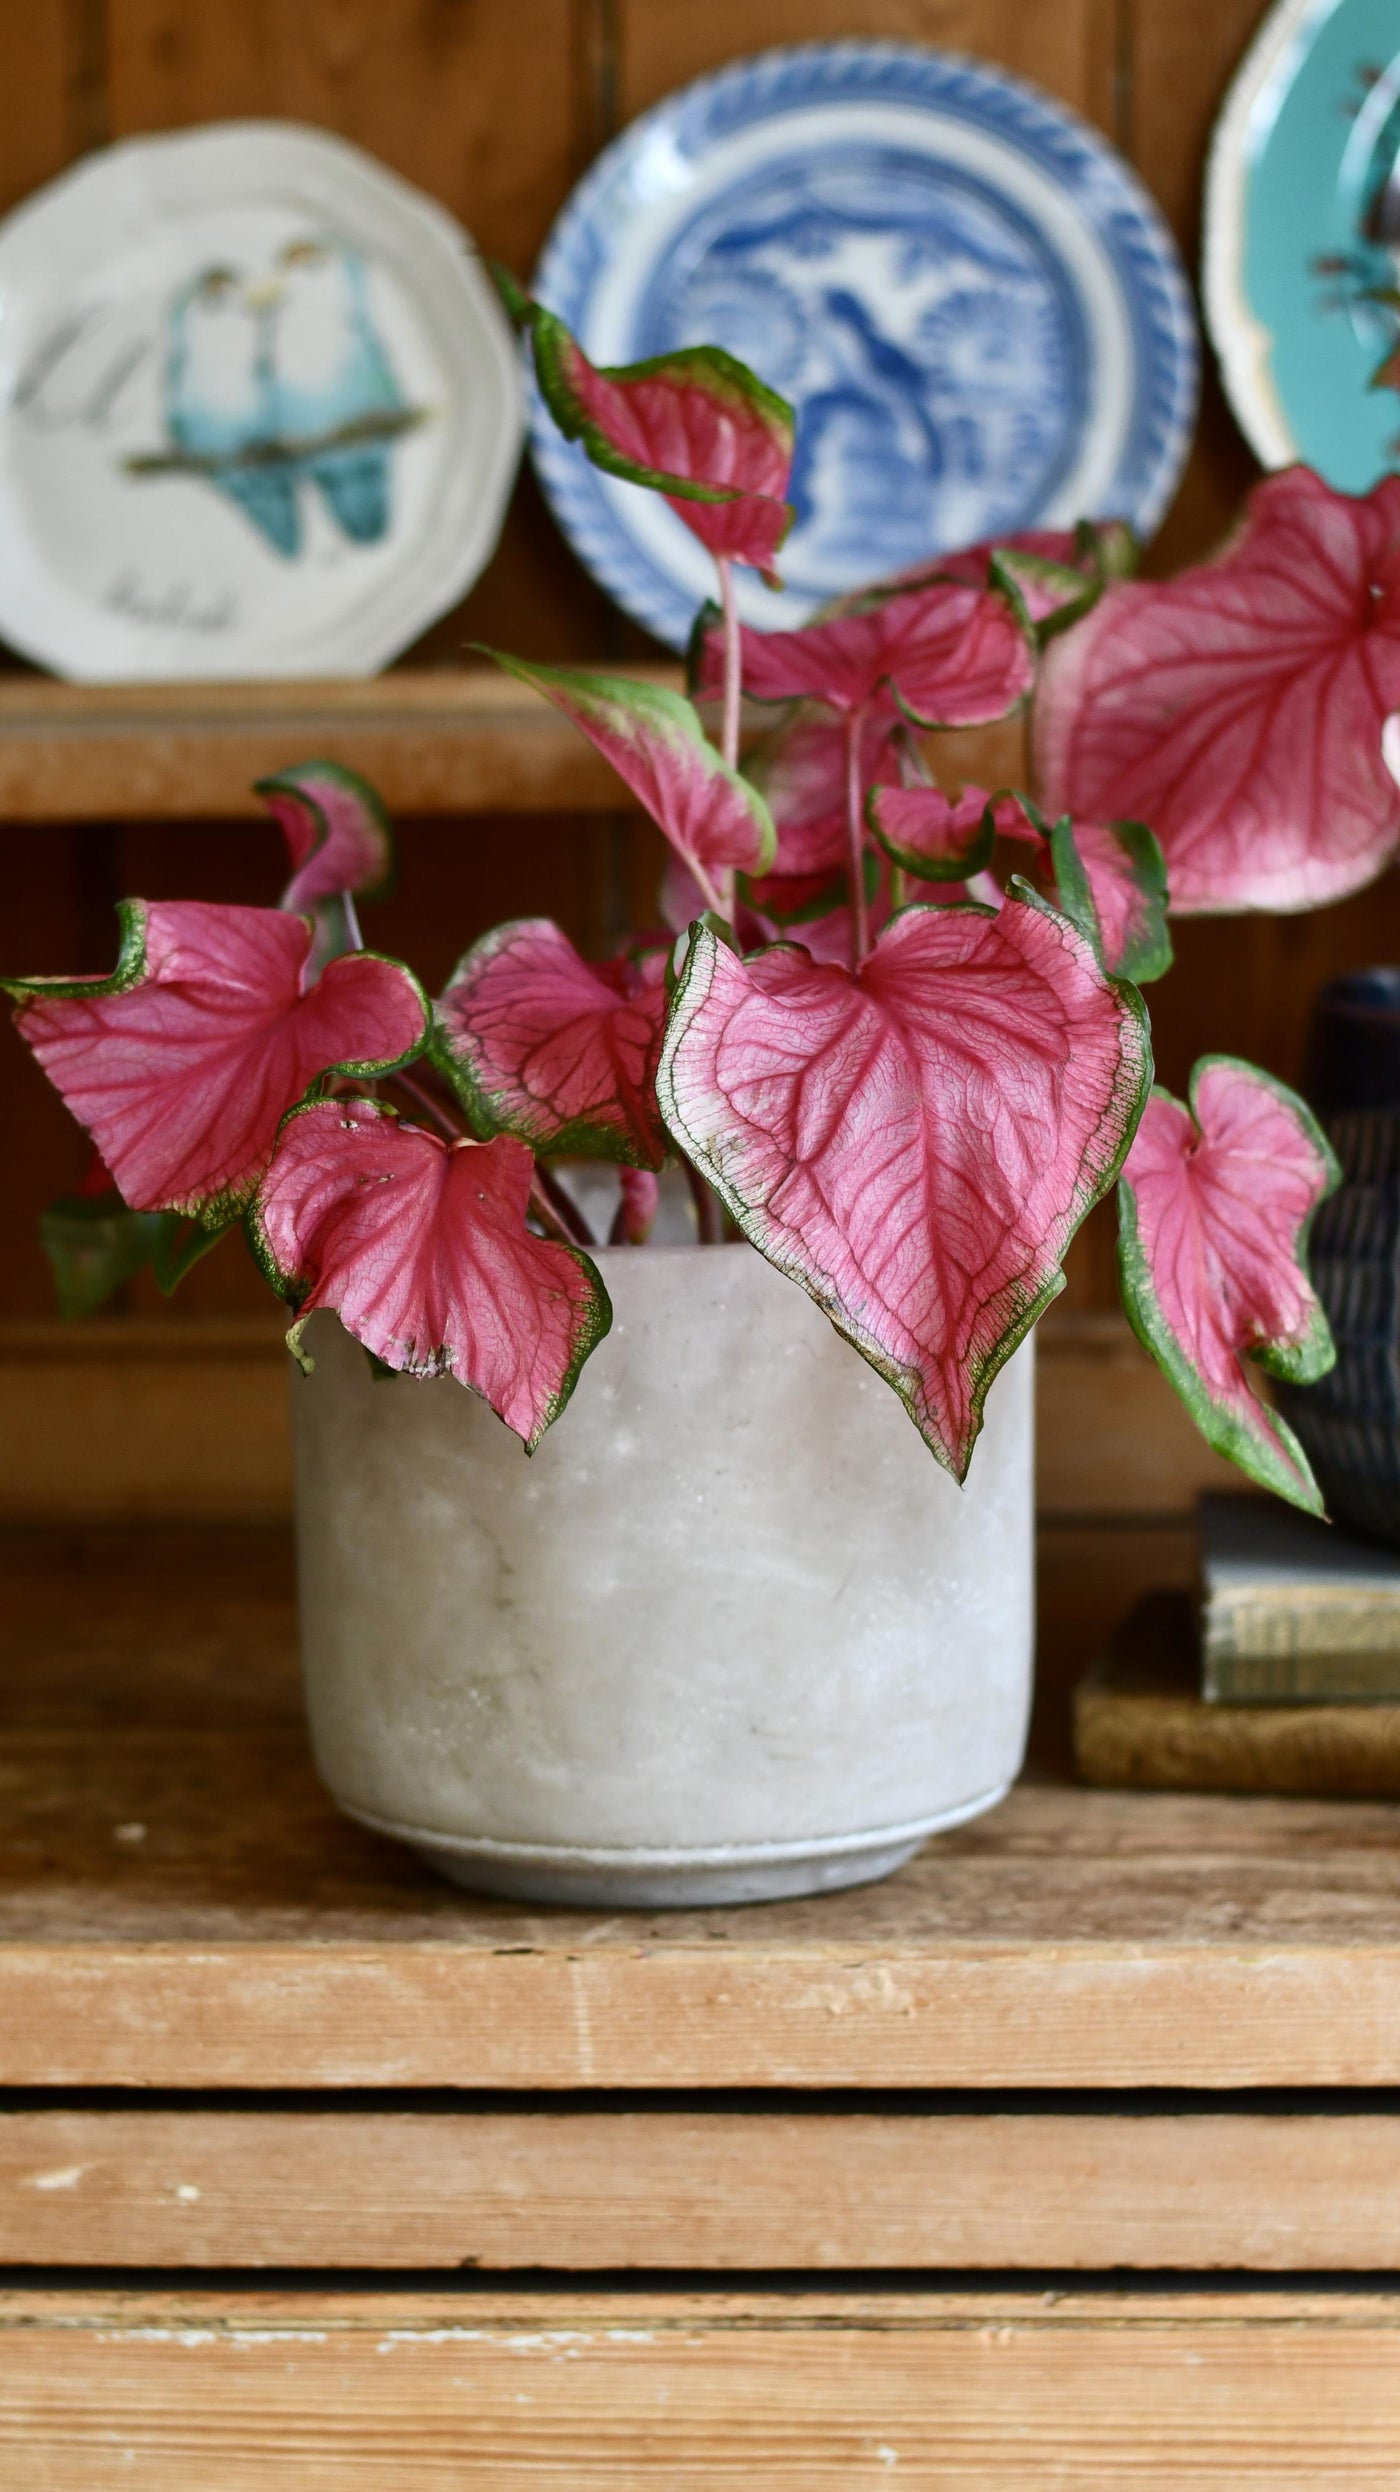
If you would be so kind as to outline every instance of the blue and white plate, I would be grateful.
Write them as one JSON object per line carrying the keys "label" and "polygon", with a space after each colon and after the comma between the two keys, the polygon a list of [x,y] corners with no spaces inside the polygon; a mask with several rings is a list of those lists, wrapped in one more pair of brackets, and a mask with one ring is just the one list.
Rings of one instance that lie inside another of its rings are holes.
{"label": "blue and white plate", "polygon": [[1362,492],[1396,464],[1400,409],[1393,391],[1370,389],[1371,375],[1400,335],[1395,313],[1375,298],[1400,284],[1400,17],[1395,0],[1281,0],[1264,21],[1228,95],[1213,142],[1207,185],[1204,293],[1209,326],[1233,409],[1256,454],[1271,468],[1302,459],[1343,490]]}
{"label": "blue and white plate", "polygon": [[[992,533],[1120,516],[1150,535],[1174,489],[1194,425],[1198,349],[1189,292],[1170,235],[1135,177],[1100,138],[1033,87],[953,55],[896,44],[839,43],[775,50],[694,83],[638,119],[600,158],[561,214],[535,276],[537,297],[566,321],[594,361],[616,365],[707,340],[738,354],[798,407],[794,529],[780,557],[786,588],[776,596],[744,574],[740,594],[747,618],[769,629],[803,621],[830,596]],[[713,583],[708,555],[659,497],[594,470],[536,403],[532,448],[547,495],[581,558],[618,602],[661,638],[679,646]]]}

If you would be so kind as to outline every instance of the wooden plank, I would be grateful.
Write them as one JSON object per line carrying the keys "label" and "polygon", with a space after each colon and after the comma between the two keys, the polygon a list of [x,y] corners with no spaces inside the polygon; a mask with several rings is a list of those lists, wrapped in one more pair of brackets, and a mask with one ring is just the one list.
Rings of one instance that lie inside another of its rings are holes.
{"label": "wooden plank", "polygon": [[[0,681],[0,822],[254,820],[263,816],[254,781],[312,753],[355,767],[374,782],[392,812],[402,815],[619,811],[629,802],[615,775],[575,728],[528,686],[488,666],[398,670],[374,680],[159,686],[74,686],[25,677]],[[994,785],[1023,776],[1024,725],[1014,720],[929,741],[929,753],[951,785],[970,777]],[[634,665],[620,671],[679,689],[683,678],[675,665]]]}
{"label": "wooden plank", "polygon": [[[49,1322],[0,1324],[0,1519],[274,1519],[290,1513],[289,1379],[278,1311],[270,1300],[265,1317],[100,1319],[81,1327]],[[1041,1508],[1047,1518],[1186,1516],[1200,1488],[1234,1484],[1234,1476],[1205,1446],[1166,1382],[1132,1338],[1120,1314],[1052,1317],[1041,1327],[1038,1422]]]}
{"label": "wooden plank", "polygon": [[1390,2114],[1197,2114],[1157,2116],[896,2113],[344,2111],[19,2111],[0,2114],[0,2258],[9,2264],[187,2268],[810,2270],[959,2269],[1395,2270],[1400,2267],[1400,2122]]}
{"label": "wooden plank", "polygon": [[8,2295],[0,2306],[0,2442],[29,2492],[102,2492],[127,2479],[158,2492],[344,2492],[350,2485],[411,2487],[411,2492],[657,2492],[716,2492],[762,2484],[767,2492],[843,2492],[895,2483],[923,2492],[1066,2492],[1390,2492],[1400,2437],[1400,2304],[1394,2295],[866,2295],[457,2295],[145,2294],[98,2291]]}
{"label": "wooden plank", "polygon": [[[1394,1893],[1394,1810],[1378,1805],[1108,1793],[1027,1781],[988,1819],[932,1842],[899,1878],[840,1897],[698,1915],[541,1913],[466,1895],[424,1874],[408,1852],[341,1819],[315,1785],[290,1675],[290,1612],[251,1562],[226,1594],[199,1550],[158,1574],[73,1567],[69,1589],[18,1571],[4,1608],[6,1733],[0,1744],[0,2084],[46,2086],[625,2088],[1375,2085],[1400,2083],[1400,1921]],[[70,1659],[51,1621],[66,1608],[94,1621]]]}
{"label": "wooden plank", "polygon": [[[361,770],[378,787],[391,811],[408,814],[618,809],[619,783],[588,742],[530,688],[492,669],[403,670],[373,681],[281,682],[260,685],[78,686],[23,679],[0,684],[0,817],[11,821],[253,819],[263,811],[252,783],[299,756],[318,754]],[[674,668],[639,670],[656,680],[679,681]]]}

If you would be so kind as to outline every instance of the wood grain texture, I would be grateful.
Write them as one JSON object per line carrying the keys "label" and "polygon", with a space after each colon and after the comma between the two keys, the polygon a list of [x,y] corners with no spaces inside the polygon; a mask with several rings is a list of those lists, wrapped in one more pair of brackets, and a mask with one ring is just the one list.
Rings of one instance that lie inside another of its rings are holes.
{"label": "wood grain texture", "polygon": [[984,0],[617,0],[619,99],[625,118],[696,75],[774,44],[828,39],[881,38],[932,44],[997,62],[1038,83],[1107,129],[1115,114],[1116,0]]}
{"label": "wood grain texture", "polygon": [[25,2266],[780,2271],[963,2269],[1392,2270],[1400,2268],[1400,2120],[1387,2114],[943,2115],[936,2112],[296,2111],[20,2111],[0,2113],[0,2261]]}
{"label": "wood grain texture", "polygon": [[[291,1513],[290,1372],[282,1342],[283,1318],[248,1270],[248,1301],[262,1311],[238,1318],[157,1316],[97,1319],[81,1327],[42,1321],[0,1324],[0,1519],[271,1519]],[[1041,1330],[1038,1375],[1039,1503],[1046,1518],[1185,1516],[1201,1488],[1232,1484],[1232,1476],[1203,1443],[1167,1384],[1115,1314],[1049,1319]]]}
{"label": "wood grain texture", "polygon": [[748,2492],[848,2492],[896,2483],[923,2492],[1316,2492],[1392,2492],[1400,2433],[1400,2301],[1387,2294],[1089,2295],[978,2293],[903,2295],[429,2294],[307,2298],[289,2293],[139,2293],[10,2294],[0,2305],[0,2444],[25,2492],[103,2492],[129,2480],[148,2492],[397,2492],[658,2492]]}
{"label": "wood grain texture", "polygon": [[315,1784],[296,1701],[290,1600],[252,1535],[169,1534],[102,1554],[80,1539],[13,1556],[0,1621],[0,2084],[50,2086],[620,2088],[1376,2085],[1400,2083],[1400,1917],[1394,1896],[1395,1811],[1382,1805],[1096,1793],[1031,1779],[987,1819],[932,1842],[897,1879],[845,1896],[730,1912],[616,1915],[541,1913],[466,1895],[428,1877],[407,1852],[342,1820]]}

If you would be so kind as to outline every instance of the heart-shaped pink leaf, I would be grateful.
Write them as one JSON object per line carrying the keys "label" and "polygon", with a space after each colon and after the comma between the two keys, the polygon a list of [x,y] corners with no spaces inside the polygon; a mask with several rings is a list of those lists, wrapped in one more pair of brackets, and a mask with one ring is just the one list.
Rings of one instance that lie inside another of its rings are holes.
{"label": "heart-shaped pink leaf", "polygon": [[713,554],[752,566],[776,587],[775,558],[794,516],[786,498],[793,451],[794,424],[792,408],[738,360],[711,345],[682,349],[631,366],[595,368],[560,319],[535,304],[527,309],[537,375],[551,413],[566,438],[579,440],[593,464],[628,481],[657,490]]}
{"label": "heart-shaped pink leaf", "polygon": [[[777,843],[773,877],[826,878],[845,873],[848,859],[846,720],[820,703],[802,703],[745,760],[745,773],[763,794],[775,824]],[[859,771],[862,786],[896,786],[900,778],[899,738],[904,731],[898,722],[869,712],[860,723]]]}
{"label": "heart-shaped pink leaf", "polygon": [[892,920],[856,976],[786,945],[743,961],[703,931],[694,937],[673,1004],[657,1087],[668,1128],[765,1256],[799,1283],[896,1390],[940,1462],[964,1477],[992,1377],[1063,1283],[1059,1265],[1074,1229],[1117,1172],[1150,1077],[1144,1013],[1134,989],[1109,982],[1079,930],[1018,884],[999,913],[956,907],[911,907]]}
{"label": "heart-shaped pink leaf", "polygon": [[1340,897],[1372,880],[1400,843],[1400,794],[1381,764],[1381,723],[1400,703],[1400,478],[1387,478],[1361,498],[1337,492],[1305,468],[1267,478],[1253,493],[1244,525],[1222,555],[1167,582],[1112,586],[1086,620],[1052,644],[1034,721],[1038,775],[1047,809],[1101,822],[1127,817],[1148,823],[1163,847],[1174,910],[1184,914],[1255,907],[1299,911]]}
{"label": "heart-shaped pink leaf", "polygon": [[1002,539],[987,540],[947,556],[908,575],[910,583],[939,576],[985,585],[1001,579],[1018,595],[1042,642],[1087,612],[1110,579],[1130,576],[1137,566],[1137,545],[1130,529],[1122,522],[1080,522],[1074,531],[1026,530]]}
{"label": "heart-shaped pink leaf", "polygon": [[906,872],[931,881],[961,881],[984,870],[990,861],[997,833],[1022,837],[1024,818],[1016,801],[992,796],[976,786],[966,786],[955,800],[938,787],[871,788],[866,801],[866,820],[890,858]]}
{"label": "heart-shaped pink leaf", "polygon": [[662,687],[633,680],[532,665],[494,651],[487,651],[503,668],[541,693],[566,715],[604,755],[700,882],[709,906],[720,905],[712,877],[736,869],[753,875],[768,872],[776,854],[776,834],[766,803],[751,783],[727,767],[705,736],[694,707],[680,695]]}
{"label": "heart-shaped pink leaf", "polygon": [[419,1053],[427,1037],[428,1005],[416,980],[403,965],[366,952],[333,961],[313,988],[304,987],[312,935],[308,920],[279,911],[198,903],[123,903],[122,966],[110,981],[6,981],[18,998],[17,1026],[72,1111],[93,1137],[128,1205],[139,1210],[175,1209],[217,1227],[240,1211],[270,1157],[280,1118],[318,1076],[334,1071],[370,1077],[403,1066]]}
{"label": "heart-shaped pink leaf", "polygon": [[[1024,699],[1034,681],[1035,657],[1027,630],[1011,599],[997,590],[941,580],[918,590],[874,596],[858,609],[793,631],[764,633],[741,627],[744,692],[761,702],[815,697],[844,712],[878,703],[889,713],[892,704],[922,726],[971,726],[1004,717]],[[693,658],[697,689],[702,696],[719,690],[723,677],[723,634],[709,627],[699,632]]]}
{"label": "heart-shaped pink leaf", "polygon": [[287,1118],[250,1219],[255,1245],[272,1285],[298,1309],[288,1342],[299,1355],[301,1329],[315,1309],[334,1309],[346,1329],[388,1367],[416,1377],[452,1375],[485,1399],[531,1451],[565,1405],[586,1357],[609,1328],[612,1310],[598,1272],[582,1252],[535,1236],[525,1227],[534,1166],[528,1148],[512,1138],[447,1143],[369,1099],[313,1101]]}
{"label": "heart-shaped pink leaf", "polygon": [[1120,1274],[1125,1305],[1136,1333],[1169,1377],[1208,1442],[1265,1486],[1308,1511],[1321,1512],[1320,1494],[1297,1437],[1252,1388],[1249,1363],[1296,1384],[1312,1382],[1330,1368],[1335,1357],[1326,1320],[1307,1276],[1305,1249],[1309,1221],[1340,1173],[1327,1142],[1303,1102],[1282,1084],[1235,1058],[1209,1057],[1198,1062],[1191,1079],[1189,1108],[1162,1091],[1153,1091],[1125,1165],[1120,1191]]}
{"label": "heart-shaped pink leaf", "polygon": [[310,761],[257,781],[254,791],[265,799],[284,835],[293,872],[280,902],[283,909],[308,913],[319,902],[344,893],[370,897],[379,895],[391,884],[394,868],[393,839],[387,815],[375,790],[358,773],[331,761]]}
{"label": "heart-shaped pink leaf", "polygon": [[665,952],[593,965],[583,960],[565,934],[548,919],[507,922],[480,940],[460,961],[435,1011],[434,1054],[481,1133],[511,1132],[538,1151],[618,1160],[654,1170],[663,1164],[668,1144],[654,1092],[666,1008]]}

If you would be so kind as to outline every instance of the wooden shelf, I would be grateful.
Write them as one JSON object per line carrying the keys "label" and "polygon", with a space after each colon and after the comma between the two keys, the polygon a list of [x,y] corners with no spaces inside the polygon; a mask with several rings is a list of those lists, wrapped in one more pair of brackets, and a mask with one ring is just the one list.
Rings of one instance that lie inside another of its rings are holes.
{"label": "wooden shelf", "polygon": [[13,1559],[2,1618],[8,1647],[0,1845],[0,2084],[54,2087],[884,2088],[1370,2086],[1400,2084],[1400,1916],[1394,1878],[1396,1816],[1387,1806],[1120,1794],[1031,1780],[986,1820],[933,1842],[898,1879],[839,1898],[693,1915],[546,1914],[462,1895],[337,1815],[314,1781],[297,1702],[285,1540],[246,1534],[217,1541],[124,1540]]}
{"label": "wooden shelf", "polygon": [[[248,819],[259,813],[253,782],[302,758],[328,758],[356,768],[373,781],[394,814],[618,810],[619,783],[587,741],[538,694],[489,665],[455,671],[397,672],[370,680],[255,684],[91,687],[31,678],[0,682],[0,821],[35,823],[91,820]],[[679,686],[680,674],[672,667],[628,671]]]}
{"label": "wooden shelf", "polygon": [[[376,786],[392,814],[615,812],[631,804],[615,775],[577,730],[530,688],[486,664],[457,670],[397,671],[370,680],[162,686],[81,686],[32,677],[0,680],[0,823],[252,819],[262,810],[251,792],[255,780],[307,758],[329,758],[361,771]],[[1023,757],[1023,723],[1014,720],[936,740],[952,775],[995,783],[1020,777]],[[680,689],[684,678],[676,665],[610,669]]]}

